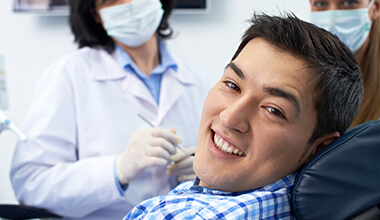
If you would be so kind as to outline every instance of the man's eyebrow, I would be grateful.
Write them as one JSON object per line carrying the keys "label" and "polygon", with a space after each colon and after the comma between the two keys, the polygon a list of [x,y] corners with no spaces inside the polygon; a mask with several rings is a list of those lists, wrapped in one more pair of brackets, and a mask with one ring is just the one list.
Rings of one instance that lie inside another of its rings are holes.
{"label": "man's eyebrow", "polygon": [[273,87],[265,86],[264,87],[263,91],[273,96],[280,97],[284,98],[292,102],[296,108],[297,112],[298,115],[300,111],[300,107],[299,102],[296,97],[292,94],[281,89]]}
{"label": "man's eyebrow", "polygon": [[227,64],[226,68],[230,67],[241,79],[245,79],[245,75],[244,75],[242,70],[232,62],[228,63],[230,64]]}

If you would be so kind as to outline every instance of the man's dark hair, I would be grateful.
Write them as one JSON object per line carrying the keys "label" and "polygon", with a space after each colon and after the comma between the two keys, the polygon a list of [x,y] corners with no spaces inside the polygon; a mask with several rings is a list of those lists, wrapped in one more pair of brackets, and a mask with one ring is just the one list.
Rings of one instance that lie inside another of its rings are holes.
{"label": "man's dark hair", "polygon": [[[77,43],[79,48],[86,47],[100,47],[104,49],[109,52],[112,52],[115,48],[113,40],[108,36],[106,31],[100,23],[96,21],[96,0],[67,0],[70,10],[69,22],[72,33],[73,33],[75,42]],[[158,28],[158,35],[163,39],[168,38],[172,35],[172,31],[169,25],[168,20],[173,9],[175,5],[175,0],[161,0],[162,6],[164,13],[160,24]]]}
{"label": "man's dark hair", "polygon": [[232,59],[233,60],[237,57],[250,40],[257,37],[261,38],[282,51],[286,52],[306,62],[315,82],[314,95],[313,99],[317,114],[317,124],[309,141],[309,145],[313,143],[320,137],[326,134],[337,132],[343,134],[351,124],[358,111],[363,95],[363,86],[361,74],[356,58],[348,48],[334,35],[312,24],[302,21],[292,14],[286,14],[283,16],[272,16],[255,14],[251,20],[252,24],[247,30],[244,35],[241,43]]}

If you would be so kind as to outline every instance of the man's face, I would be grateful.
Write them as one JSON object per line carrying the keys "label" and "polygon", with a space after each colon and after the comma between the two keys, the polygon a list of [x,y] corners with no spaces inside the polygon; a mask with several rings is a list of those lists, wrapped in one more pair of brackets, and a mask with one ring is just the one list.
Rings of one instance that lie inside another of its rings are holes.
{"label": "man's face", "polygon": [[248,43],[236,59],[228,65],[222,77],[211,90],[205,102],[200,128],[198,143],[194,165],[194,170],[201,181],[199,185],[231,192],[251,190],[271,183],[298,170],[304,163],[317,144],[322,143],[318,140],[312,145],[310,151],[305,151],[317,121],[317,114],[313,104],[313,92],[314,84],[310,77],[310,71],[304,62],[285,52],[280,51],[261,38],[255,38]]}

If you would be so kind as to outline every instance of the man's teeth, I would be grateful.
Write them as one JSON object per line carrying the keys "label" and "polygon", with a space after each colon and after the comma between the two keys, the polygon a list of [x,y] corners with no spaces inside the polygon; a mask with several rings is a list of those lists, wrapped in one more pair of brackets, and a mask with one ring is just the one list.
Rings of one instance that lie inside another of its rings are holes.
{"label": "man's teeth", "polygon": [[232,145],[225,141],[220,137],[216,134],[214,134],[214,142],[215,144],[221,151],[225,152],[239,156],[245,156],[245,153],[236,148]]}

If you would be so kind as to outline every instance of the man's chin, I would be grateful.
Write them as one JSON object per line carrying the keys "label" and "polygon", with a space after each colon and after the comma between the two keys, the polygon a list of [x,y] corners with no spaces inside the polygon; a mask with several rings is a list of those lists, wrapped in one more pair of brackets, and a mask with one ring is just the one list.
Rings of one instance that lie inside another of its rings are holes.
{"label": "man's chin", "polygon": [[197,177],[200,179],[199,185],[203,187],[206,187],[210,189],[216,189],[222,191],[229,192],[233,192],[237,190],[235,189],[233,189],[235,188],[228,185],[230,184],[226,182],[221,180],[213,179],[211,180],[207,179],[203,179],[207,181],[202,181],[202,179],[201,177]]}

